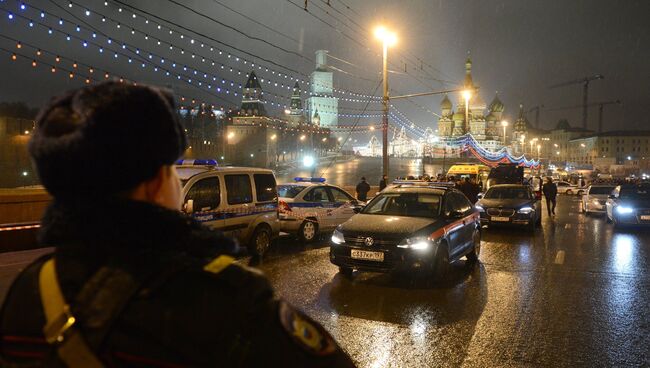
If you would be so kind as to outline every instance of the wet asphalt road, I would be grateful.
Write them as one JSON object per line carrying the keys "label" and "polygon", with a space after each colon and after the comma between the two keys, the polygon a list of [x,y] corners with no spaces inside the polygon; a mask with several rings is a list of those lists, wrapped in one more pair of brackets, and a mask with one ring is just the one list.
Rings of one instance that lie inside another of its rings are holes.
{"label": "wet asphalt road", "polygon": [[343,277],[329,261],[327,243],[323,242],[303,250],[300,245],[283,238],[260,267],[269,277],[280,295],[322,323],[335,337],[360,367],[412,367],[463,366],[476,367],[577,366],[597,367],[626,366],[650,366],[650,230],[617,231],[600,216],[588,217],[578,212],[578,197],[560,197],[555,219],[544,217],[542,230],[533,235],[514,229],[484,229],[480,266],[467,267],[462,260],[453,266],[451,280],[442,285],[425,280],[416,280],[372,273],[356,275],[352,280]]}
{"label": "wet asphalt road", "polygon": [[[329,261],[327,241],[306,247],[287,237],[283,237],[275,243],[268,257],[259,266],[268,276],[280,295],[324,325],[335,337],[360,367],[563,367],[574,366],[595,367],[650,366],[650,230],[616,231],[601,217],[588,217],[578,212],[578,197],[559,197],[557,218],[543,218],[543,228],[534,235],[513,229],[488,229],[484,230],[480,265],[468,268],[462,260],[453,266],[450,282],[437,284],[428,280],[403,278],[371,273],[357,275],[351,280],[341,276]],[[0,254],[0,297],[4,295],[12,279],[29,261],[50,250],[40,250]]]}

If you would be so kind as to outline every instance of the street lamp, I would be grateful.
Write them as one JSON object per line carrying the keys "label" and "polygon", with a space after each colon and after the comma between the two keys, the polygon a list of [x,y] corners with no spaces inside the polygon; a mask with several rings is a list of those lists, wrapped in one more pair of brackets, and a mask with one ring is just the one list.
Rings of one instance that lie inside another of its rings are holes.
{"label": "street lamp", "polygon": [[471,90],[467,89],[462,91],[462,95],[465,102],[465,131],[468,132],[470,131],[469,126],[469,100],[471,99],[472,95],[472,94]]}
{"label": "street lamp", "polygon": [[508,122],[504,120],[501,123],[501,124],[503,128],[503,132],[504,148],[507,145],[506,140],[506,131],[508,124]]}
{"label": "street lamp", "polygon": [[376,38],[383,42],[383,67],[382,71],[383,89],[383,101],[382,136],[382,141],[383,145],[382,149],[383,165],[383,175],[388,176],[389,167],[388,146],[388,109],[389,105],[388,84],[387,59],[388,55],[388,47],[396,44],[397,38],[396,34],[390,31],[383,26],[380,26],[376,28],[374,33]]}
{"label": "street lamp", "polygon": [[540,155],[541,149],[541,144],[539,144],[537,145],[538,161],[540,161],[541,157],[541,153]]}

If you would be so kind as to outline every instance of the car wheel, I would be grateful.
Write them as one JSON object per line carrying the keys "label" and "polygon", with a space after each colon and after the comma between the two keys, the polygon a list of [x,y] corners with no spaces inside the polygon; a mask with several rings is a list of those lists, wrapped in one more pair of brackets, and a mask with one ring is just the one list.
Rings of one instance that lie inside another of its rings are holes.
{"label": "car wheel", "polygon": [[318,222],[313,219],[306,219],[301,225],[299,229],[299,236],[300,240],[306,243],[312,242],[317,238],[318,232]]}
{"label": "car wheel", "polygon": [[345,277],[348,278],[352,278],[353,276],[354,271],[353,269],[349,267],[339,266],[339,273]]}
{"label": "car wheel", "polygon": [[434,263],[434,278],[438,281],[445,281],[448,274],[449,268],[449,256],[446,244],[443,243],[439,246]]}
{"label": "car wheel", "polygon": [[567,189],[565,193],[567,195],[572,195],[573,193],[571,189]]}
{"label": "car wheel", "polygon": [[262,257],[267,251],[270,246],[271,240],[271,232],[267,227],[263,225],[259,225],[255,230],[249,244],[248,249],[250,254],[256,256]]}
{"label": "car wheel", "polygon": [[481,238],[480,231],[476,230],[474,233],[473,238],[473,247],[471,251],[466,256],[468,261],[473,264],[479,261],[479,259],[481,248]]}

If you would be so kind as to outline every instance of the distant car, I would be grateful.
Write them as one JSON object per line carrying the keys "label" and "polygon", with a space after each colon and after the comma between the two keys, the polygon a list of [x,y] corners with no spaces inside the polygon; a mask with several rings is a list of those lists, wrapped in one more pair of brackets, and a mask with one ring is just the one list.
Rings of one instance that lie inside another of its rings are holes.
{"label": "distant car", "polygon": [[586,190],[585,195],[581,199],[581,210],[587,215],[595,213],[602,213],[606,212],[606,202],[610,194],[611,194],[615,187],[611,185],[599,185],[595,184],[589,186]]}
{"label": "distant car", "polygon": [[574,184],[572,184],[566,181],[558,181],[555,183],[557,187],[557,193],[560,194],[565,194],[570,195],[577,194],[578,186]]}
{"label": "distant car", "polygon": [[607,222],[613,222],[615,227],[619,227],[623,225],[641,225],[650,226],[650,183],[643,183],[641,184],[627,184],[617,186],[607,200],[606,205]]}
{"label": "distant car", "polygon": [[489,173],[485,188],[485,190],[489,189],[492,185],[507,184],[523,184],[524,180],[524,167],[517,164],[511,163],[501,163],[492,168]]}
{"label": "distant car", "polygon": [[541,202],[536,198],[529,185],[521,185],[504,184],[492,186],[482,197],[476,204],[476,208],[480,211],[481,225],[517,225],[526,227],[533,232],[537,226],[541,224],[542,213],[541,208]]}
{"label": "distant car", "polygon": [[311,242],[318,238],[319,233],[333,230],[337,226],[352,217],[360,208],[361,203],[356,200],[353,196],[341,188],[333,185],[325,184],[325,178],[295,178],[293,183],[280,184],[278,187],[280,230],[290,234],[296,234],[303,242]]}
{"label": "distant car", "polygon": [[332,236],[330,250],[330,261],[339,267],[339,271],[345,275],[352,275],[352,270],[382,272],[406,270],[432,271],[438,279],[447,273],[449,264],[465,256],[471,262],[477,261],[480,253],[481,237],[478,212],[460,191],[447,187],[438,187],[432,182],[430,186],[423,186],[402,184],[387,188],[366,205],[361,212],[337,227]]}

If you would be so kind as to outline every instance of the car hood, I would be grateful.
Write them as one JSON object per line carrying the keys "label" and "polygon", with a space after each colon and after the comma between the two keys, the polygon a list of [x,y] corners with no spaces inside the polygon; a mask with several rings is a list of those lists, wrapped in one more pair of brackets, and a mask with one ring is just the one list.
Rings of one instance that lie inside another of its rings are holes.
{"label": "car hood", "polygon": [[400,216],[378,215],[357,214],[352,217],[341,225],[339,229],[346,236],[369,235],[392,237],[399,237],[409,235],[434,224],[440,220],[431,218],[408,217]]}
{"label": "car hood", "polygon": [[534,201],[529,199],[481,199],[477,204],[484,208],[502,207],[505,208],[519,208],[526,205],[530,205],[534,203]]}

